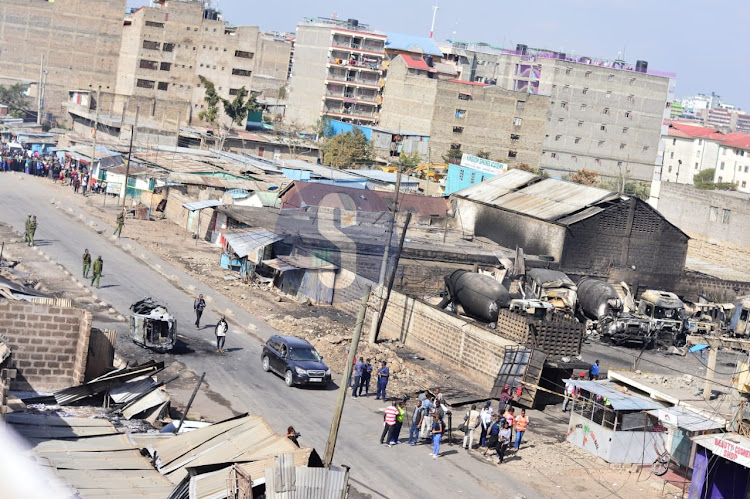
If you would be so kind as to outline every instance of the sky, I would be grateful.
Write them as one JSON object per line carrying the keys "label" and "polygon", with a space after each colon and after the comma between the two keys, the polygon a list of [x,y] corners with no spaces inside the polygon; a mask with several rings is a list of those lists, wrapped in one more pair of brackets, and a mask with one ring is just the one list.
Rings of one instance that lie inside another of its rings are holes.
{"label": "sky", "polygon": [[[750,111],[750,54],[745,33],[750,21],[750,1],[744,0],[557,0],[516,1],[478,0],[381,0],[377,1],[305,0],[261,1],[245,0],[214,0],[228,22],[239,25],[258,25],[263,30],[293,32],[298,21],[308,17],[330,17],[335,14],[340,19],[354,18],[378,30],[429,36],[433,4],[439,5],[434,38],[439,41],[450,39],[472,42],[483,42],[513,49],[518,42],[537,48],[546,48],[576,55],[614,59],[622,51],[627,61],[633,63],[639,59],[648,61],[649,69],[677,73],[677,98],[714,91],[726,102]],[[128,6],[148,5],[146,0],[128,0]]]}

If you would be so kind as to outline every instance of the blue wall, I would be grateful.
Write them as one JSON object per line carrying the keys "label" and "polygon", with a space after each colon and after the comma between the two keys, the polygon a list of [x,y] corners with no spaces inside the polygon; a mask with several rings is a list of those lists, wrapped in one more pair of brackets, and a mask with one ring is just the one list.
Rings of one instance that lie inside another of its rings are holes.
{"label": "blue wall", "polygon": [[343,133],[352,132],[356,126],[356,128],[363,132],[368,141],[370,141],[372,132],[371,128],[362,126],[354,125],[335,120],[331,120],[330,123],[333,135],[337,135]]}
{"label": "blue wall", "polygon": [[[453,164],[449,164],[444,196],[448,196],[455,192],[494,177],[496,175]],[[498,174],[503,172],[498,171]]]}
{"label": "blue wall", "polygon": [[292,169],[286,168],[282,168],[282,174],[288,178],[293,180],[306,181],[310,181],[311,171]]}

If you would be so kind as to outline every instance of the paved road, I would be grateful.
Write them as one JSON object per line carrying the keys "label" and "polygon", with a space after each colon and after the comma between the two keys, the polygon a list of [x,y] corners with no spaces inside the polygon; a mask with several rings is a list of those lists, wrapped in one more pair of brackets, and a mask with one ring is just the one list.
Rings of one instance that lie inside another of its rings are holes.
{"label": "paved road", "polygon": [[[181,353],[174,356],[195,372],[206,372],[212,389],[230,401],[233,410],[261,414],[282,434],[291,423],[303,434],[302,442],[315,448],[323,455],[336,397],[336,390],[288,389],[280,378],[262,371],[259,359],[261,344],[258,339],[270,336],[275,331],[259,319],[233,306],[228,299],[216,293],[127,238],[115,243],[110,236],[112,228],[90,220],[61,194],[61,188],[47,181],[18,174],[0,174],[0,220],[22,230],[27,213],[36,213],[39,226],[35,238],[43,250],[75,275],[80,275],[80,256],[84,248],[104,258],[102,288],[94,292],[126,317],[130,303],[146,296],[156,295],[178,319],[186,344]],[[359,491],[377,497],[467,496],[472,498],[491,497],[542,497],[539,493],[520,483],[503,470],[477,461],[459,448],[444,446],[445,456],[436,460],[430,459],[428,446],[411,447],[404,445],[388,448],[377,443],[382,427],[381,405],[371,399],[347,399],[334,464],[344,463],[352,467],[352,483]],[[212,329],[197,330],[193,328],[192,296],[195,290],[201,290],[209,300],[209,309],[204,315],[205,324],[214,324],[218,312],[228,312],[233,324],[226,346],[234,350],[224,357],[214,354]],[[63,208],[57,208],[51,202],[54,198],[62,200]]]}

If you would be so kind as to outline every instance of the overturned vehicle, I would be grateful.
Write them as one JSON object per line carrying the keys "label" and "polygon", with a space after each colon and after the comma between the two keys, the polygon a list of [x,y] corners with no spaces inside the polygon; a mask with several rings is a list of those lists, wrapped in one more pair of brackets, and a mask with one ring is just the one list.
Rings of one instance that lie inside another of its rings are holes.
{"label": "overturned vehicle", "polygon": [[129,307],[132,311],[130,326],[133,341],[139,345],[163,353],[169,351],[174,347],[176,339],[176,320],[167,310],[165,306],[156,303],[150,298],[145,298],[133,304]]}
{"label": "overturned vehicle", "polygon": [[497,322],[500,308],[507,308],[510,302],[510,296],[508,290],[500,283],[488,275],[470,272],[465,270],[457,270],[444,278],[445,284],[445,292],[442,300],[438,307],[456,313],[459,304],[465,315],[489,324],[489,326],[494,328]]}
{"label": "overturned vehicle", "polygon": [[653,346],[653,338],[650,319],[627,312],[627,308],[614,286],[605,281],[589,277],[582,277],[577,284],[578,294],[579,316],[586,325],[587,330],[597,332],[603,341],[615,344],[639,344],[647,346]]}

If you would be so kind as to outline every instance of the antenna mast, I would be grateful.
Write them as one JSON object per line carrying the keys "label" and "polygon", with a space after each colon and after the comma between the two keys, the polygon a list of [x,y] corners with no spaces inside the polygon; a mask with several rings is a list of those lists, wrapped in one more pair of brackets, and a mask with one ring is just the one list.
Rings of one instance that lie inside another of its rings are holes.
{"label": "antenna mast", "polygon": [[433,39],[436,16],[437,12],[439,8],[436,4],[431,8],[433,9],[433,13],[431,26],[429,38]]}

